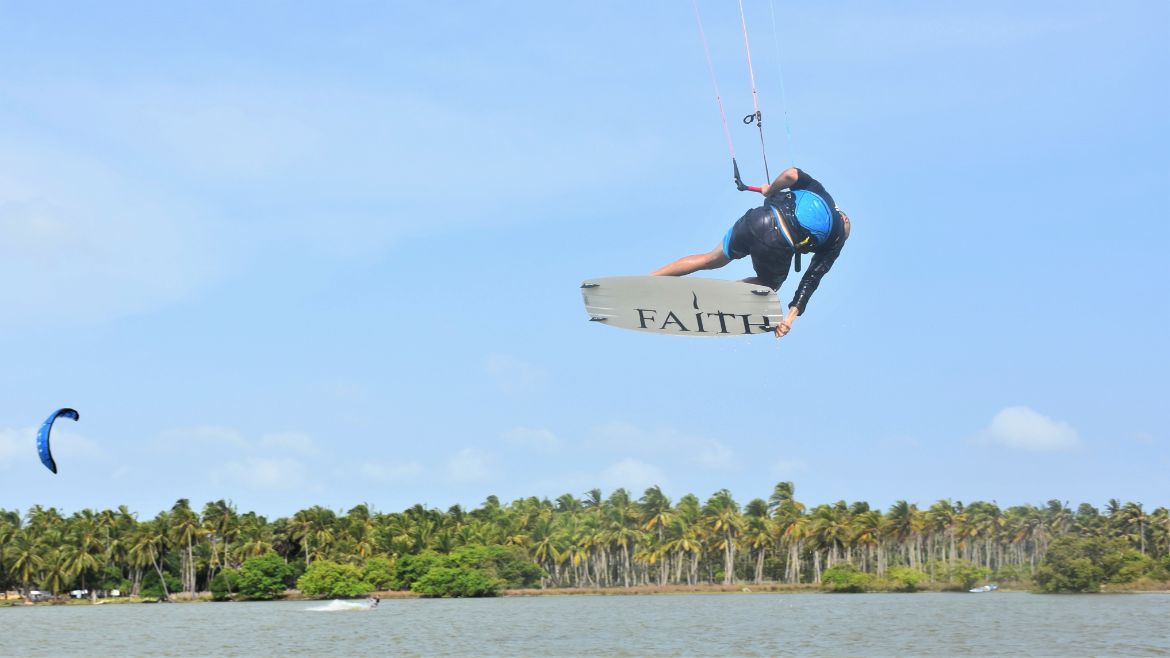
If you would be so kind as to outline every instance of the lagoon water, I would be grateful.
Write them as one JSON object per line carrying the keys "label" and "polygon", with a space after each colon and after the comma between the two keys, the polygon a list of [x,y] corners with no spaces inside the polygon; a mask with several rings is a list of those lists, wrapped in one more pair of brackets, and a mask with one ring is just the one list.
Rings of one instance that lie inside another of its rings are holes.
{"label": "lagoon water", "polygon": [[460,600],[390,599],[371,611],[319,602],[219,603],[28,607],[0,608],[0,655],[27,656],[97,655],[110,656],[291,656],[351,655],[374,656],[432,655],[577,656],[784,655],[946,655],[951,656],[1026,655],[1031,656],[1170,655],[1170,594],[1133,594],[1065,596],[999,592],[983,594],[871,594],[859,595],[743,593],[635,596],[553,596]]}

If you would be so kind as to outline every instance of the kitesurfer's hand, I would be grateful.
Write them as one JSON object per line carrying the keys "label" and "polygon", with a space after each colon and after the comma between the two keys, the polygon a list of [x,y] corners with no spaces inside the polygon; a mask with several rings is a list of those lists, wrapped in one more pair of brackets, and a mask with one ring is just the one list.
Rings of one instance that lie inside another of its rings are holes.
{"label": "kitesurfer's hand", "polygon": [[789,333],[793,323],[798,314],[798,311],[796,307],[790,307],[785,318],[780,321],[775,328],[774,332],[777,339],[781,338]]}

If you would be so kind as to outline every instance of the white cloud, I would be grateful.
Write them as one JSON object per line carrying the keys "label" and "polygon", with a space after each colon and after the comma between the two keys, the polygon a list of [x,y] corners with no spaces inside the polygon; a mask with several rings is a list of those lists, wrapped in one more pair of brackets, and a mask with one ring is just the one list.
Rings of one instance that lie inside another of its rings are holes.
{"label": "white cloud", "polygon": [[513,445],[548,451],[554,450],[560,446],[562,442],[554,433],[546,429],[538,429],[523,427],[517,427],[503,434],[506,441]]}
{"label": "white cloud", "polygon": [[734,453],[730,448],[719,442],[712,440],[699,445],[693,461],[698,464],[708,468],[717,469],[727,468],[733,465],[734,457]]}
{"label": "white cloud", "polygon": [[628,454],[633,453],[654,455],[656,458],[666,452],[675,455],[683,455],[689,462],[709,468],[728,468],[734,465],[734,453],[730,448],[718,441],[686,434],[671,428],[644,429],[623,421],[616,421],[597,427],[592,434],[593,442],[613,450]]}
{"label": "white cloud", "polygon": [[267,459],[252,458],[244,460],[228,462],[211,473],[212,483],[219,485],[223,484],[244,486],[249,489],[263,491],[300,489],[305,486],[307,481],[307,469],[301,462],[290,459]]}
{"label": "white cloud", "polygon": [[199,426],[201,427],[180,428],[162,431],[150,443],[155,450],[170,454],[185,454],[200,455],[222,451],[238,451],[250,446],[241,433],[235,429],[216,426]]}
{"label": "white cloud", "polygon": [[163,454],[180,456],[193,472],[201,474],[218,487],[240,487],[257,491],[286,491],[308,487],[318,479],[312,476],[318,466],[316,462],[306,462],[304,458],[315,458],[320,452],[312,436],[306,433],[293,431],[264,433],[257,438],[250,438],[234,428],[214,426],[169,429],[151,438],[150,445],[154,450]]}
{"label": "white cloud", "polygon": [[0,430],[0,467],[7,467],[9,463],[18,459],[23,452],[28,451],[27,457],[31,457],[33,453],[32,448],[35,437],[36,429],[32,428],[21,430],[7,428]]}
{"label": "white cloud", "polygon": [[141,180],[135,180],[86,155],[58,151],[42,143],[29,144],[0,130],[0,235],[0,277],[22,285],[0,287],[0,308],[6,309],[0,320],[3,324],[44,326],[48,323],[88,323],[146,311],[172,303],[213,279],[221,264],[204,231],[208,218],[183,199],[166,196]]}
{"label": "white cloud", "polygon": [[456,452],[446,465],[446,471],[450,480],[457,483],[481,483],[492,479],[495,474],[496,466],[493,458],[485,452],[472,448],[465,448]]}
{"label": "white cloud", "polygon": [[595,442],[617,449],[644,451],[653,451],[665,446],[667,439],[659,432],[650,432],[623,421],[615,421],[596,427],[592,434]]}
{"label": "white cloud", "polygon": [[179,428],[162,431],[151,440],[152,447],[161,452],[199,455],[232,452],[245,452],[258,453],[266,456],[275,451],[304,456],[313,456],[319,454],[319,449],[311,435],[295,431],[266,433],[253,441],[236,429],[218,426],[199,426],[201,427]]}
{"label": "white cloud", "polygon": [[579,493],[596,487],[601,484],[595,472],[591,472],[574,470],[566,472],[550,472],[543,476],[534,478],[527,490],[533,492],[554,497],[564,493],[570,493],[576,497]]}
{"label": "white cloud", "polygon": [[1079,435],[1070,425],[1047,417],[1025,406],[1014,406],[1003,409],[994,416],[989,426],[975,436],[975,442],[985,444],[994,444],[1016,449],[1037,452],[1049,452],[1070,450],[1080,445]]}
{"label": "white cloud", "polygon": [[782,459],[774,462],[772,466],[772,475],[783,478],[787,477],[791,477],[800,472],[806,469],[806,464],[803,460],[786,459]]}
{"label": "white cloud", "polygon": [[311,436],[307,434],[298,432],[285,432],[262,435],[259,441],[259,446],[264,449],[272,449],[289,452],[304,456],[313,456],[319,453],[318,449]]}
{"label": "white cloud", "polygon": [[412,462],[389,464],[367,462],[360,465],[360,471],[364,477],[375,481],[391,483],[407,481],[417,479],[424,471],[423,467],[416,462]]}
{"label": "white cloud", "polygon": [[613,464],[606,469],[602,475],[602,482],[609,488],[623,487],[632,492],[638,492],[655,485],[666,486],[666,477],[662,470],[656,466],[639,461],[631,458],[627,458]]}

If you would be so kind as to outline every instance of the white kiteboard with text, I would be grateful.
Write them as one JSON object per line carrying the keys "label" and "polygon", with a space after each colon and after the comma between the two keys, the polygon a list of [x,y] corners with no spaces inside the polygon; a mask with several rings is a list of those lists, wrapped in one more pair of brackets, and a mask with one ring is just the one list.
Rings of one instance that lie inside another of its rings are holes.
{"label": "white kiteboard with text", "polygon": [[590,279],[582,283],[581,288],[587,313],[591,321],[619,328],[663,334],[702,337],[722,337],[752,335],[772,332],[784,314],[775,292],[765,286],[733,281],[687,277],[647,276],[619,276]]}

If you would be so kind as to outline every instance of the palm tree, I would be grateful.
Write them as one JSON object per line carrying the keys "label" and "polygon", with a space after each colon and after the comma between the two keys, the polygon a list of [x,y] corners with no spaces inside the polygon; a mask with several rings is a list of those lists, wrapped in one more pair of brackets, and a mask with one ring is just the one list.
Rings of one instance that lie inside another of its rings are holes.
{"label": "palm tree", "polygon": [[[139,573],[148,566],[153,566],[158,575],[165,599],[170,599],[170,594],[162,568],[169,530],[166,512],[162,512],[148,524],[143,524],[134,532],[130,541],[131,545],[127,553],[132,565],[138,568]],[[139,596],[140,579],[133,584],[132,596]]]}
{"label": "palm tree", "polygon": [[[639,504],[641,511],[642,529],[647,531],[654,532],[656,537],[655,550],[661,550],[665,542],[664,538],[666,529],[670,526],[674,518],[674,513],[671,507],[671,502],[657,484],[646,490]],[[666,583],[669,573],[669,559],[662,559],[658,573],[658,581],[660,585]]]}
{"label": "palm tree", "polygon": [[27,528],[21,528],[12,533],[3,547],[3,556],[8,572],[16,576],[22,587],[22,595],[27,599],[31,594],[31,584],[36,573],[40,571],[45,562],[41,544]]}
{"label": "palm tree", "polygon": [[1165,507],[1158,507],[1150,514],[1149,523],[1151,531],[1151,544],[1152,548],[1151,552],[1155,555],[1165,556],[1170,553],[1170,511]]}
{"label": "palm tree", "polygon": [[956,553],[957,533],[961,520],[961,514],[956,506],[948,499],[938,501],[926,511],[926,527],[933,542],[938,536],[946,537],[946,543],[940,546],[941,559],[953,564],[957,557]]}
{"label": "palm tree", "polygon": [[[1045,511],[1046,523],[1050,532],[1056,535],[1062,535],[1068,532],[1075,522],[1075,517],[1072,511],[1067,504],[1055,499],[1051,499],[1047,502]],[[1097,511],[1089,506],[1095,515]]]}
{"label": "palm tree", "polygon": [[[422,553],[429,548],[438,525],[422,505],[415,505],[404,513],[407,522],[406,526],[410,553]],[[481,525],[487,543],[503,543],[504,538],[502,530],[506,525],[506,519],[497,502],[491,509],[491,516],[483,519]],[[494,500],[495,496],[491,496],[488,500]]]}
{"label": "palm tree", "polygon": [[758,584],[763,582],[764,563],[768,548],[773,544],[774,522],[768,515],[768,503],[758,498],[749,502],[745,509],[746,527],[743,537],[743,541],[755,554],[754,572],[753,583]]}
{"label": "palm tree", "polygon": [[686,580],[688,585],[692,585],[698,582],[698,564],[704,548],[705,535],[702,526],[696,523],[690,523],[682,517],[676,517],[675,523],[677,527],[673,534],[675,538],[667,542],[664,548],[676,555],[675,563],[676,569],[674,579],[681,582],[683,568],[686,566]]}
{"label": "palm tree", "polygon": [[880,510],[870,510],[853,516],[850,526],[852,532],[851,543],[858,549],[861,559],[861,570],[866,571],[873,567],[878,575],[883,575],[885,571],[884,563],[874,557],[881,554],[881,535],[883,523],[883,516]]}
{"label": "palm tree", "polygon": [[604,501],[600,489],[594,488],[584,494],[584,496],[580,503],[583,512],[589,517],[600,518],[604,512]]}
{"label": "palm tree", "polygon": [[612,545],[617,545],[620,550],[621,561],[619,566],[620,576],[625,587],[630,587],[633,576],[632,548],[640,538],[641,534],[638,529],[638,511],[628,492],[623,488],[617,488],[608,498],[605,503],[605,507],[608,512],[607,536],[608,542]]}
{"label": "palm tree", "polygon": [[1087,503],[1081,503],[1078,507],[1073,519],[1074,519],[1073,529],[1080,534],[1098,534],[1104,521],[1098,509]]}
{"label": "palm tree", "polygon": [[[1045,553],[1051,537],[1050,524],[1045,511],[1029,505],[1009,510],[1009,517],[1013,518],[1010,535],[1013,545],[1017,547],[1018,555],[1017,561],[1022,563],[1024,559],[1024,553],[1027,553],[1030,573],[1034,574],[1037,566],[1037,559]],[[1024,544],[1030,545],[1029,550],[1024,550]],[[1010,514],[1014,510],[1019,510],[1018,514]]]}
{"label": "palm tree", "polygon": [[56,509],[51,507],[46,509],[40,505],[34,505],[27,513],[26,518],[27,522],[26,525],[38,536],[43,534],[54,528],[60,528],[64,523],[64,519]]}
{"label": "palm tree", "polygon": [[792,482],[786,481],[776,484],[769,499],[769,509],[774,512],[786,505],[794,503],[794,494],[795,488]]}
{"label": "palm tree", "polygon": [[376,550],[375,545],[375,525],[372,519],[366,519],[366,520],[352,524],[349,529],[349,534],[351,542],[351,549],[363,562],[368,558],[373,556]]}
{"label": "palm tree", "polygon": [[[561,546],[561,538],[555,525],[556,518],[550,514],[541,516],[535,525],[533,535],[532,556],[535,563],[543,569],[546,574],[551,574],[552,582],[560,582],[560,565],[563,560]],[[542,575],[541,579],[542,589],[546,584],[548,576]]]}
{"label": "palm tree", "polygon": [[845,550],[852,534],[848,509],[844,501],[838,501],[834,506],[820,505],[811,512],[813,535],[818,545],[825,550],[827,561],[826,567],[830,567],[840,560],[843,552],[848,562],[848,554]]}
{"label": "palm tree", "polygon": [[1149,520],[1149,516],[1143,511],[1141,503],[1128,502],[1121,509],[1119,515],[1127,536],[1132,540],[1134,527],[1136,526],[1138,542],[1141,554],[1146,555],[1146,525]]}
{"label": "palm tree", "polygon": [[205,534],[205,530],[201,525],[198,515],[191,509],[188,499],[183,498],[177,501],[172,507],[170,513],[170,538],[174,546],[179,548],[183,589],[187,595],[193,597],[196,590],[196,568],[194,554],[194,548],[197,540]]}
{"label": "palm tree", "polygon": [[919,548],[921,544],[922,532],[925,526],[925,519],[916,506],[904,500],[898,500],[890,509],[886,516],[887,533],[901,548],[909,566],[916,569],[920,563]]}
{"label": "palm tree", "polygon": [[274,550],[274,532],[272,527],[266,523],[266,519],[252,512],[248,512],[240,517],[237,536],[238,542],[235,549],[235,554],[231,564],[238,565],[248,558],[261,556],[270,551]]}
{"label": "palm tree", "polygon": [[300,510],[295,513],[288,523],[288,528],[290,539],[298,544],[302,551],[306,566],[311,565],[311,513],[307,510]]}
{"label": "palm tree", "polygon": [[559,513],[578,513],[582,508],[582,503],[571,494],[565,493],[556,499],[556,505],[555,510]]}
{"label": "palm tree", "polygon": [[[992,565],[993,545],[999,540],[999,530],[1001,526],[1001,512],[996,504],[977,501],[970,504],[966,509],[970,520],[968,534],[970,538],[972,547],[978,551],[981,545],[982,565],[990,569]],[[971,561],[977,561],[974,554]]]}
{"label": "palm tree", "polygon": [[43,563],[43,572],[41,578],[41,586],[50,593],[58,594],[64,591],[67,585],[75,575],[70,568],[70,558],[65,552],[70,549],[77,551],[72,547],[64,548],[51,548],[45,555]]}
{"label": "palm tree", "polygon": [[[785,582],[801,583],[803,561],[801,557],[805,547],[805,542],[812,536],[811,521],[808,516],[801,514],[778,520],[778,526],[781,530],[784,541],[788,546],[788,556],[786,569]],[[820,573],[814,571],[816,580],[819,584]]]}
{"label": "palm tree", "polygon": [[[68,525],[67,544],[60,557],[66,561],[66,573],[71,577],[81,576],[81,588],[90,590],[90,600],[96,600],[97,590],[89,587],[88,576],[98,571],[102,565],[108,549],[107,535],[98,527],[98,516],[91,510],[87,509],[73,515]],[[104,559],[99,561],[98,556]]]}
{"label": "palm tree", "polygon": [[782,482],[776,485],[769,500],[769,504],[774,520],[775,543],[781,547],[786,547],[784,582],[799,582],[801,577],[801,554],[806,536],[807,524],[804,518],[805,504],[794,500],[794,485],[790,482]]}
{"label": "palm tree", "polygon": [[[231,542],[239,535],[239,518],[233,503],[221,499],[204,505],[202,513],[202,526],[205,536],[209,539],[211,554],[206,578],[209,584],[214,577],[216,569],[228,566],[228,558],[231,548]],[[222,548],[216,547],[222,541]]]}
{"label": "palm tree", "polygon": [[718,537],[715,546],[723,551],[724,565],[724,584],[732,584],[735,580],[735,553],[738,536],[743,532],[743,520],[739,512],[739,507],[727,489],[722,489],[714,494],[704,505],[703,514],[714,537]]}
{"label": "palm tree", "polygon": [[118,567],[123,577],[130,580],[133,588],[141,579],[141,571],[135,572],[129,561],[130,538],[138,524],[133,515],[125,505],[121,505],[117,510],[103,510],[99,515],[98,525],[105,538],[105,564],[111,564]]}

